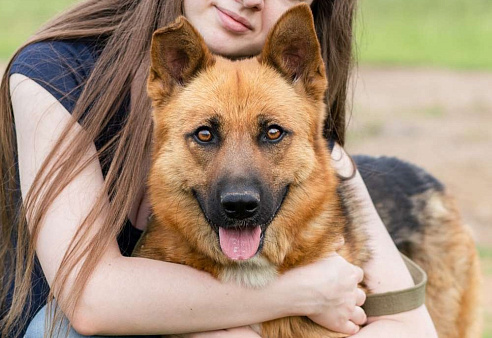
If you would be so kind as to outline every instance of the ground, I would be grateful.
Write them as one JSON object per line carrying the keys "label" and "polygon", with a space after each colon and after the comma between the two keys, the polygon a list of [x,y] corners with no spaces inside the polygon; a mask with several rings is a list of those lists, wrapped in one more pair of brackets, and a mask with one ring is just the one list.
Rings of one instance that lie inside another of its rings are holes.
{"label": "ground", "polygon": [[456,198],[464,220],[473,230],[481,254],[482,268],[484,272],[485,337],[492,337],[492,142],[492,73],[427,69],[377,68],[362,68],[354,75],[352,116],[349,122],[347,148],[352,154],[389,155],[396,156],[423,167],[443,182]]}
{"label": "ground", "polygon": [[492,73],[421,69],[361,68],[355,76],[355,84],[352,116],[349,122],[347,148],[353,153],[360,153],[376,155],[392,155],[412,162],[423,167],[440,179],[456,197],[465,221],[473,228],[479,243],[484,246],[492,246],[492,208],[490,204],[492,197],[492,134],[489,129],[492,125]]}
{"label": "ground", "polygon": [[[389,155],[401,158],[423,167],[443,182],[456,198],[465,222],[472,228],[480,250],[485,279],[484,300],[486,311],[486,323],[492,320],[492,198],[492,134],[489,130],[492,126],[492,72],[454,71],[419,68],[376,68],[360,67],[354,75],[352,116],[349,121],[347,147],[351,154]],[[484,337],[492,337],[492,324],[486,325],[487,332]],[[0,73],[3,68],[0,64]]]}

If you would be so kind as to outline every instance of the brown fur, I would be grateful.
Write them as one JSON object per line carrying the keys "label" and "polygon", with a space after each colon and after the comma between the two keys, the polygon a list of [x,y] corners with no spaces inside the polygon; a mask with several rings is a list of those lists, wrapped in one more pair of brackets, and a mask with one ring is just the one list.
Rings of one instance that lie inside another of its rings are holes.
{"label": "brown fur", "polygon": [[[330,155],[322,131],[325,114],[323,99],[327,84],[323,65],[309,7],[301,5],[287,11],[270,33],[261,56],[247,60],[231,61],[211,54],[194,28],[183,18],[154,34],[152,49],[152,64],[148,87],[154,106],[154,149],[149,182],[149,192],[154,215],[154,220],[139,243],[134,255],[185,264],[210,273],[215,277],[227,281],[232,280],[250,287],[261,287],[287,270],[319,260],[330,252],[338,238],[345,237],[346,243],[340,254],[353,263],[362,267],[369,258],[365,233],[346,216],[352,207],[340,190],[340,182],[330,164]],[[232,261],[222,253],[217,237],[196,196],[208,196],[211,187],[222,176],[245,177],[256,174],[274,196],[288,186],[286,197],[264,234],[263,248],[256,256],[246,261]],[[444,246],[461,247],[467,269],[474,270],[473,242],[457,227],[456,235],[428,233],[423,235],[429,242],[415,258],[429,271],[429,306],[432,312],[455,312],[463,319],[476,306],[473,295],[460,294],[460,300],[447,301],[445,311],[435,288],[440,288],[441,265],[445,268],[448,258],[434,252]],[[262,337],[339,337],[343,335],[328,331],[304,317],[290,317],[262,323]],[[219,124],[220,142],[215,146],[200,146],[192,137],[194,131],[202,125]],[[258,141],[262,123],[280,125],[289,133],[276,145],[265,145]],[[455,324],[436,317],[438,329],[455,328]],[[444,277],[448,282],[457,278],[454,274]],[[459,287],[454,285],[449,288],[451,292]],[[466,280],[455,283],[474,282]]]}
{"label": "brown fur", "polygon": [[468,230],[462,223],[452,198],[444,193],[429,191],[420,196],[414,197],[415,202],[425,201],[425,206],[419,213],[420,222],[427,225],[420,235],[414,234],[418,238],[408,255],[427,272],[428,278],[426,289],[426,304],[440,337],[453,338],[465,338],[481,337],[482,315],[480,303],[481,277],[478,257],[473,240]]}

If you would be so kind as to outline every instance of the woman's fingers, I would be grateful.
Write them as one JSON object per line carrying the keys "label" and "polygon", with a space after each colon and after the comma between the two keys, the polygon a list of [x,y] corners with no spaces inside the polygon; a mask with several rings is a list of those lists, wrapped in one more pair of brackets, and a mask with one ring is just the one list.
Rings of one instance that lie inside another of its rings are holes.
{"label": "woman's fingers", "polygon": [[365,278],[362,269],[349,263],[342,257],[335,253],[327,258],[304,267],[294,269],[288,273],[301,272],[297,277],[302,277],[303,281],[308,281],[316,284],[305,287],[314,291],[308,294],[314,297],[314,311],[307,316],[318,324],[331,330],[349,335],[354,334],[359,330],[357,326],[362,324],[367,320],[364,311],[359,307],[365,302],[365,294],[357,285]]}
{"label": "woman's fingers", "polygon": [[353,335],[357,333],[360,329],[360,327],[352,322],[353,321],[347,321],[341,326],[339,331],[338,332],[345,334]]}
{"label": "woman's fingers", "polygon": [[361,325],[365,324],[367,320],[367,317],[365,313],[361,307],[357,306],[354,310],[351,317],[351,321],[355,324],[360,326]]}
{"label": "woman's fingers", "polygon": [[357,280],[357,283],[361,283],[362,282],[364,277],[364,273],[362,269],[359,267],[354,265],[355,272]]}
{"label": "woman's fingers", "polygon": [[331,153],[332,161],[331,161],[334,168],[338,174],[343,177],[351,177],[356,169],[352,160],[350,157],[338,143],[336,143]]}
{"label": "woman's fingers", "polygon": [[365,302],[366,298],[366,294],[362,289],[358,288],[356,291],[356,305],[358,306],[362,306]]}

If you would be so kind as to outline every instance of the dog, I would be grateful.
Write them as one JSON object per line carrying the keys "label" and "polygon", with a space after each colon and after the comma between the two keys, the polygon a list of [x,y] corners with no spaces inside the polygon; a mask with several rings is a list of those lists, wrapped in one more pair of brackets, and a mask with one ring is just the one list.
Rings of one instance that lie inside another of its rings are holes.
{"label": "dog", "polygon": [[[339,253],[351,263],[363,267],[371,255],[365,232],[353,219],[357,204],[333,169],[327,140],[323,136],[323,125],[327,115],[323,98],[328,84],[309,6],[301,4],[290,9],[281,17],[269,34],[261,54],[248,59],[232,61],[212,54],[195,28],[183,17],[154,33],[151,50],[151,67],[148,82],[148,92],[153,104],[154,141],[148,187],[153,213],[152,220],[137,246],[133,255],[183,264],[202,270],[223,281],[232,281],[250,287],[263,287],[287,270],[319,260],[331,253],[340,236],[346,241]],[[354,158],[379,212],[398,248],[423,267],[428,274],[427,305],[440,337],[478,337],[480,329],[479,295],[480,279],[477,254],[469,232],[462,224],[452,199],[439,182],[419,168],[396,159],[364,157]],[[341,337],[345,335],[327,330],[305,317],[289,317],[261,323],[261,337]]]}

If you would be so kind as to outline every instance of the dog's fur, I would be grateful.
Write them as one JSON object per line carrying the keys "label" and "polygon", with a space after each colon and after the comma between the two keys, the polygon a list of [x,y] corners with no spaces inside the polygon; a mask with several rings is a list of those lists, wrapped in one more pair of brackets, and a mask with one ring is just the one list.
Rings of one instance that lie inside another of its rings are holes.
{"label": "dog's fur", "polygon": [[[327,118],[323,98],[328,85],[309,6],[299,5],[286,12],[269,34],[264,49],[258,57],[234,62],[211,54],[197,31],[183,18],[154,34],[151,55],[152,65],[147,88],[154,105],[154,146],[149,183],[149,190],[154,220],[137,246],[134,255],[184,264],[206,271],[222,281],[234,281],[250,287],[262,287],[287,270],[314,262],[329,254],[340,237],[344,237],[346,243],[340,253],[350,262],[363,267],[370,257],[365,232],[352,220],[356,202],[350,199],[330,164],[330,152],[322,132],[323,122]],[[462,224],[452,201],[440,183],[418,168],[395,159],[359,157],[356,161],[378,209],[398,248],[420,264],[428,272],[427,305],[441,337],[478,337],[480,328],[478,297],[480,277],[474,243]],[[219,232],[225,229],[250,229],[260,225],[261,241],[256,255],[248,259],[233,260],[224,253],[219,242]],[[305,317],[290,317],[262,323],[262,337],[341,337],[317,325]],[[257,213],[236,219],[224,211],[223,197],[227,195],[253,196],[258,203]]]}

